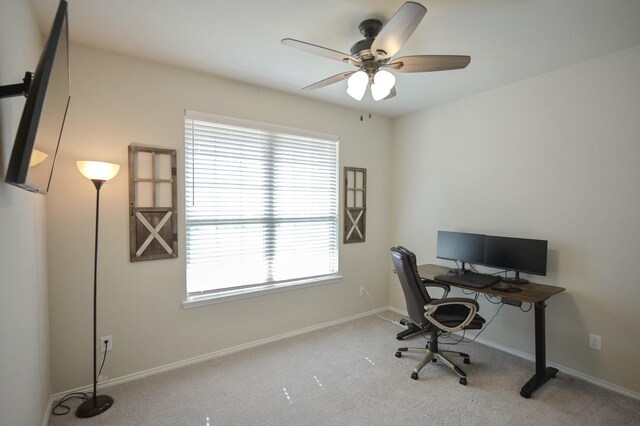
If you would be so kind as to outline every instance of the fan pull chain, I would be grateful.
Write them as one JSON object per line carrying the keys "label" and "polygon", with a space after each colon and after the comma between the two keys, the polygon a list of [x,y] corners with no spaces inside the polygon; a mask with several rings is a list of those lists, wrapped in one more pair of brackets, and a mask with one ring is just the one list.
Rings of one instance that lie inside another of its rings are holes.
{"label": "fan pull chain", "polygon": [[[371,106],[371,102],[370,98],[367,102],[368,110],[368,118],[371,119],[372,117]],[[360,120],[361,122],[364,121],[364,111],[362,111],[360,115]]]}

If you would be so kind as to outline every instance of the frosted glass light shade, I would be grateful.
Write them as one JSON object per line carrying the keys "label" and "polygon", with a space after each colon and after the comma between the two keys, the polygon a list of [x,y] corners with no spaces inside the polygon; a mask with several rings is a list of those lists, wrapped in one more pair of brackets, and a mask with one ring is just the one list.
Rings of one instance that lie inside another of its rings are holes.
{"label": "frosted glass light shade", "polygon": [[30,167],[37,165],[43,162],[48,158],[48,154],[45,153],[36,149],[33,149],[32,152],[29,164]]}
{"label": "frosted glass light shade", "polygon": [[107,181],[115,177],[119,170],[120,166],[116,164],[94,161],[77,161],[77,166],[80,172],[87,178],[91,180],[96,180]]}
{"label": "frosted glass light shade", "polygon": [[396,81],[395,76],[391,73],[385,70],[380,70],[376,72],[373,78],[373,82],[371,86],[372,97],[376,101],[383,99],[388,96],[391,90],[394,86]]}
{"label": "frosted glass light shade", "polygon": [[367,87],[369,78],[366,72],[360,70],[351,75],[348,80],[348,86],[347,93],[353,98],[359,101],[363,98],[365,92]]}

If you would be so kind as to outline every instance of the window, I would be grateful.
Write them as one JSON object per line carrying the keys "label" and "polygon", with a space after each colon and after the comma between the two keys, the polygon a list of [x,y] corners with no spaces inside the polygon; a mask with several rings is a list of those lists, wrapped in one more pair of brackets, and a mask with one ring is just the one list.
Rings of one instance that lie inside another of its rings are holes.
{"label": "window", "polygon": [[187,111],[185,118],[185,168],[187,291],[190,300],[251,293],[263,290],[270,290],[335,278],[338,270],[338,137]]}

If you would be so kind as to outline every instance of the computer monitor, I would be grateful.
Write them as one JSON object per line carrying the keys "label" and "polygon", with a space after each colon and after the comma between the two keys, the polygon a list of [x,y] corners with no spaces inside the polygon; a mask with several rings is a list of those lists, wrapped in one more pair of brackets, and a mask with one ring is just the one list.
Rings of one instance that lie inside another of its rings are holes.
{"label": "computer monitor", "polygon": [[548,242],[544,240],[491,236],[486,236],[485,241],[483,264],[490,267],[501,268],[516,272],[515,278],[503,278],[502,280],[507,282],[523,284],[529,281],[519,277],[519,272],[545,276],[547,263],[547,250]]}
{"label": "computer monitor", "polygon": [[464,263],[477,264],[482,264],[484,259],[485,235],[479,234],[443,231],[438,231],[436,257],[438,258],[462,262],[462,266],[455,271],[462,275],[465,271]]}

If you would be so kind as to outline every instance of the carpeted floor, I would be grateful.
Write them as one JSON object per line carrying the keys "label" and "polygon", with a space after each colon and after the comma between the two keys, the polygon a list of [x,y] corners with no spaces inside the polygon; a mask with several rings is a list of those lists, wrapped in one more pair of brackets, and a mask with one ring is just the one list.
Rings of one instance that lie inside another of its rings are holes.
{"label": "carpeted floor", "polygon": [[[529,399],[522,398],[518,391],[534,372],[533,363],[477,343],[459,343],[455,349],[471,354],[471,366],[455,361],[468,373],[468,386],[459,385],[457,377],[446,366],[430,363],[415,382],[409,377],[419,358],[415,355],[393,356],[398,346],[424,346],[425,339],[419,335],[401,343],[394,338],[400,327],[374,316],[364,318],[168,372],[108,388],[101,392],[113,397],[116,403],[106,412],[91,419],[78,419],[72,412],[64,416],[51,416],[49,425],[386,425],[640,425],[640,401],[632,399],[560,373]],[[400,318],[393,312],[384,312],[386,318]]]}

